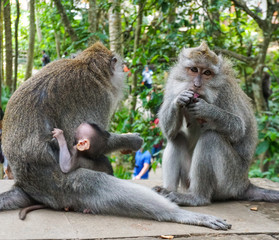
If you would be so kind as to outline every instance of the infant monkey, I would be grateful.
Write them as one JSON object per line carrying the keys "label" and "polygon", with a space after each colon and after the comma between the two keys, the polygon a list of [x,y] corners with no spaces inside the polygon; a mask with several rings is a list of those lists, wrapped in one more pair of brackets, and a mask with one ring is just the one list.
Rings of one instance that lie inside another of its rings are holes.
{"label": "infant monkey", "polygon": [[[59,162],[60,168],[63,173],[68,173],[82,166],[83,167],[93,169],[93,170],[105,172],[113,176],[113,170],[109,160],[103,153],[109,152],[108,144],[110,133],[101,129],[97,124],[91,123],[83,123],[76,129],[75,140],[75,145],[69,150],[62,130],[57,128],[52,131],[53,137],[57,139],[59,146],[60,150],[59,155]],[[85,165],[91,163],[87,166]],[[89,160],[89,162],[86,161]]]}
{"label": "infant monkey", "polygon": [[[98,171],[104,172],[113,176],[113,169],[109,160],[104,154],[119,150],[125,154],[130,153],[133,151],[137,151],[141,146],[143,142],[142,138],[140,138],[138,134],[118,134],[110,133],[100,128],[97,124],[85,122],[85,123],[80,124],[76,130],[74,146],[69,150],[65,137],[64,138],[63,130],[56,128],[52,131],[53,137],[56,138],[60,149],[59,154],[59,164],[60,168],[63,173],[68,173],[76,169],[81,167]],[[23,221],[26,217],[27,213],[34,210],[47,208],[47,206],[39,204],[35,204],[22,209],[19,213],[19,218]],[[89,212],[86,208],[83,213],[87,213]],[[68,211],[67,207],[63,210]]]}

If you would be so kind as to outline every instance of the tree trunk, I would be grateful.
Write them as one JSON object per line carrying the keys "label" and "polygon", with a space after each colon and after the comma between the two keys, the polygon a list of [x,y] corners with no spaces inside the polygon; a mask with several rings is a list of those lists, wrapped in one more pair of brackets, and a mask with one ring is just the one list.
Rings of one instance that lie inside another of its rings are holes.
{"label": "tree trunk", "polygon": [[59,58],[61,58],[60,49],[60,33],[55,30],[54,31],[56,46],[56,50],[58,59]]}
{"label": "tree trunk", "polygon": [[38,41],[41,42],[43,38],[42,33],[40,26],[40,21],[38,11],[36,8],[36,29],[37,33]]}
{"label": "tree trunk", "polygon": [[34,54],[35,36],[35,0],[30,0],[29,4],[30,12],[30,16],[29,35],[29,46],[27,56],[27,64],[25,76],[25,80],[27,80],[32,75],[33,63]]}
{"label": "tree trunk", "polygon": [[122,37],[121,30],[121,15],[120,11],[121,7],[121,0],[109,0],[109,1],[111,4],[111,6],[109,10],[109,28],[110,46],[110,50],[118,53],[121,55],[123,55],[122,50],[122,46],[121,35]]}
{"label": "tree trunk", "polygon": [[256,110],[259,114],[267,109],[267,107],[263,96],[262,87],[263,68],[264,68],[267,51],[272,36],[278,28],[279,25],[277,23],[273,23],[273,17],[275,13],[278,13],[278,3],[273,3],[273,1],[267,1],[267,5],[266,18],[262,19],[254,12],[249,9],[247,5],[246,1],[240,0],[232,0],[236,6],[244,11],[253,18],[258,25],[261,30],[262,30],[264,39],[263,43],[262,43],[260,52],[258,56],[256,64],[255,63],[256,68],[252,76],[252,88],[254,99]]}
{"label": "tree trunk", "polygon": [[2,97],[2,85],[4,82],[4,78],[3,61],[3,10],[4,4],[3,6],[3,1],[0,1],[0,106],[2,106],[1,95]]}
{"label": "tree trunk", "polygon": [[88,20],[89,25],[88,30],[88,31],[91,36],[89,38],[88,42],[88,46],[90,46],[96,42],[97,40],[97,38],[95,34],[97,30],[97,22],[98,24],[97,17],[97,7],[96,0],[89,0]]}
{"label": "tree trunk", "polygon": [[[138,13],[136,29],[134,37],[134,47],[133,51],[134,55],[133,58],[134,60],[137,56],[136,54],[139,44],[139,43],[141,32],[142,20],[143,16],[144,0],[140,0],[138,4]],[[135,71],[132,76],[132,87],[133,97],[131,105],[131,110],[132,114],[129,115],[131,116],[133,116],[133,112],[134,112],[136,108],[137,96],[137,80],[138,71]],[[132,125],[134,121],[134,118],[132,117],[130,119],[130,125]]]}
{"label": "tree trunk", "polygon": [[20,13],[19,2],[20,1],[16,0],[17,18],[16,16],[15,27],[15,50],[14,67],[14,76],[13,87],[12,91],[14,92],[16,90],[17,82],[17,78],[18,62],[18,29]]}
{"label": "tree trunk", "polygon": [[13,64],[13,60],[12,56],[13,52],[12,47],[12,36],[11,27],[10,8],[10,2],[9,0],[5,2],[4,7],[4,12],[5,32],[5,39],[6,59],[6,85],[10,88],[8,89],[12,90],[12,86]]}
{"label": "tree trunk", "polygon": [[263,111],[267,110],[266,102],[265,101],[263,95],[262,83],[263,75],[263,69],[265,65],[265,61],[267,52],[271,37],[271,34],[265,33],[264,34],[264,40],[260,51],[256,68],[252,76],[252,89],[256,108],[256,112],[260,113]]}
{"label": "tree trunk", "polygon": [[65,10],[60,0],[54,0],[55,5],[59,12],[66,30],[70,37],[73,42],[78,40],[78,37],[77,37],[75,32],[71,25],[71,24],[68,18]]}

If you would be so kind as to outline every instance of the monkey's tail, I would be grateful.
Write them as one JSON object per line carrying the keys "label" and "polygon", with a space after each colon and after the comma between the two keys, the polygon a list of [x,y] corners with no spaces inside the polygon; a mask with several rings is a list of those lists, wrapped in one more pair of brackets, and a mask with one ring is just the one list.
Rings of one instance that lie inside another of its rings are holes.
{"label": "monkey's tail", "polygon": [[32,211],[40,209],[44,209],[48,207],[45,205],[37,204],[35,205],[31,205],[33,206],[26,207],[20,210],[19,214],[19,218],[22,220],[24,220],[25,219],[27,214]]}
{"label": "monkey's tail", "polygon": [[250,183],[250,184],[244,195],[239,197],[239,200],[255,201],[274,202],[279,202],[279,191],[261,188],[262,187],[258,187]]}

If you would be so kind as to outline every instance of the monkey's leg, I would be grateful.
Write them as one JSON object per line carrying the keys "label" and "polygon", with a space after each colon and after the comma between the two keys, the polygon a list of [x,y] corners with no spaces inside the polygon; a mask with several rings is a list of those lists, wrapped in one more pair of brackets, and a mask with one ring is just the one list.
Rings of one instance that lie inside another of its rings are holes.
{"label": "monkey's leg", "polygon": [[3,210],[10,210],[14,209],[23,208],[31,205],[34,204],[34,200],[24,192],[21,188],[17,187],[15,187],[11,190],[0,194],[0,211]]}
{"label": "monkey's leg", "polygon": [[94,214],[116,215],[152,219],[160,221],[166,221],[182,223],[209,227],[215,229],[221,229],[225,230],[230,228],[231,226],[224,221],[215,217],[182,210],[177,205],[172,203],[168,200],[149,189],[143,186],[113,177],[103,173],[80,168],[68,174],[67,189],[72,190],[71,194],[72,198],[67,201],[71,202],[73,208],[82,211],[85,209],[89,209]]}
{"label": "monkey's leg", "polygon": [[187,189],[188,176],[191,163],[191,155],[187,148],[187,142],[186,138],[182,133],[178,133],[177,137],[173,140],[169,140],[166,147],[164,151],[162,164],[163,172],[163,187],[171,191],[176,191],[180,180],[181,180],[181,184],[183,189]]}
{"label": "monkey's leg", "polygon": [[238,200],[252,201],[256,201],[275,202],[279,202],[279,191],[261,188],[254,185],[250,183],[250,184],[247,190],[241,195],[237,197],[234,198]]}
{"label": "monkey's leg", "polygon": [[110,133],[110,136],[108,140],[106,150],[105,148],[104,154],[119,150],[128,150],[137,151],[141,146],[143,142],[143,140],[139,135],[139,134],[130,133],[126,134],[118,134]]}
{"label": "monkey's leg", "polygon": [[[223,144],[221,137],[215,132],[211,131],[207,131],[201,135],[197,143],[193,153],[191,166],[190,171],[190,188],[186,194],[181,193],[162,190],[158,192],[163,195],[172,201],[180,205],[190,206],[205,205],[210,203],[215,190],[217,184],[215,172],[216,166],[216,161],[222,161],[224,156],[221,151],[219,146]],[[223,171],[222,166],[216,171]]]}

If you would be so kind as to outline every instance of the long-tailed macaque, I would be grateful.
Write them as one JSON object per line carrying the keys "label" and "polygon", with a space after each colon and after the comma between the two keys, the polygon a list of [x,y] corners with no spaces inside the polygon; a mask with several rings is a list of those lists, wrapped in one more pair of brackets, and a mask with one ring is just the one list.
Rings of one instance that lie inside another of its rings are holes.
{"label": "long-tailed macaque", "polygon": [[[179,205],[205,205],[215,200],[235,199],[240,200],[262,201],[279,202],[279,192],[270,190],[262,189],[251,184],[248,178],[248,172],[257,142],[257,127],[250,100],[240,88],[234,75],[231,62],[217,55],[209,49],[205,42],[198,47],[183,49],[179,56],[178,62],[171,70],[165,89],[164,101],[159,112],[160,126],[168,141],[163,156],[163,188],[155,187],[156,191]],[[178,193],[177,188],[180,182],[186,193]]]}
{"label": "long-tailed macaque", "polygon": [[[0,194],[0,210],[16,209],[32,205],[34,201],[58,210],[66,208],[81,212],[86,209],[95,214],[103,214],[146,218],[161,221],[169,221],[209,227],[215,229],[227,229],[231,226],[224,221],[212,216],[186,211],[148,188],[116,178],[105,173],[92,170],[87,167],[90,163],[66,174],[60,170],[59,161],[59,148],[52,140],[52,129],[57,128],[62,129],[69,149],[74,137],[74,131],[82,122],[94,122],[102,128],[107,129],[110,118],[116,107],[121,97],[124,76],[121,59],[98,42],[81,53],[74,59],[64,59],[52,62],[43,68],[35,75],[21,85],[8,102],[3,125],[3,149],[5,156],[9,159],[15,179],[15,184],[12,190]],[[111,141],[114,145],[123,144],[118,141]]]}

